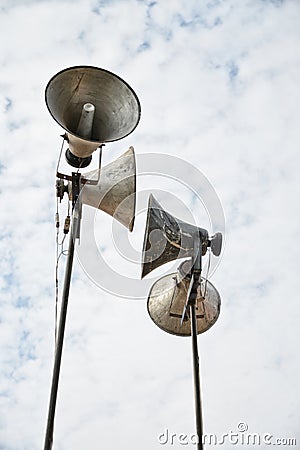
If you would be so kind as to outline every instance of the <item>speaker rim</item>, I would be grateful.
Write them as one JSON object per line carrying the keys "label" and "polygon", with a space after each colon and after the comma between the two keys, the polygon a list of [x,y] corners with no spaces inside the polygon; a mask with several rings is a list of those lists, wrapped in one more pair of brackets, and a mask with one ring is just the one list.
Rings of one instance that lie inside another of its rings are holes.
{"label": "speaker rim", "polygon": [[[181,333],[177,333],[165,327],[156,321],[154,319],[151,313],[150,303],[152,296],[151,298],[152,291],[156,284],[163,279],[169,278],[170,280],[176,276],[178,272],[169,273],[157,279],[152,285],[149,291],[147,299],[147,311],[150,318],[153,323],[161,330],[171,335],[185,338],[187,337],[191,337],[191,330],[189,334]],[[216,294],[218,299],[218,304],[219,306],[217,315],[215,317],[214,321],[210,324],[208,328],[201,330],[197,329],[197,335],[202,334],[210,330],[217,321],[220,316],[221,308],[221,296],[219,292],[216,288],[207,278],[201,277],[201,281],[207,282],[208,284]],[[191,322],[191,319],[188,321]]]}
{"label": "speaker rim", "polygon": [[[87,142],[94,143],[98,142],[99,143],[103,143],[114,142],[122,139],[130,135],[136,128],[140,121],[141,115],[141,105],[139,99],[137,95],[131,86],[123,79],[118,75],[106,69],[105,69],[90,65],[75,65],[77,66],[72,66],[64,69],[58,72],[54,75],[51,78],[48,82],[46,86],[44,95],[45,97],[45,102],[48,110],[50,114],[55,121],[57,123],[69,134]],[[95,140],[91,139],[83,139],[82,137],[67,129],[56,119],[49,106],[47,99],[47,93],[50,85],[53,80],[65,72],[76,69],[83,69],[85,68],[90,69],[94,69],[98,71],[104,72],[116,78],[124,84],[131,92],[137,103],[138,110],[137,111],[138,115],[136,123],[130,132],[123,136],[119,138],[102,141]]]}

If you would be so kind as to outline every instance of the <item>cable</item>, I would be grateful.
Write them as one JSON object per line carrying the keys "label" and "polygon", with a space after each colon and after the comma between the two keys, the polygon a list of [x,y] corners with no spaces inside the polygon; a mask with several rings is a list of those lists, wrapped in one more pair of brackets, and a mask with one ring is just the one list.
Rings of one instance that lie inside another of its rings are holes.
{"label": "cable", "polygon": [[55,324],[54,331],[55,347],[56,349],[57,336],[58,314],[58,309],[59,287],[59,263],[61,256],[68,256],[68,251],[64,249],[64,244],[65,240],[70,228],[70,221],[71,223],[70,214],[70,202],[68,199],[68,206],[67,217],[64,224],[64,235],[60,243],[59,239],[60,223],[58,210],[59,204],[58,198],[57,196],[56,207],[55,219],[56,227],[56,254],[55,277]]}
{"label": "cable", "polygon": [[64,145],[64,143],[66,139],[66,135],[62,135],[63,140],[62,143],[58,159],[56,169],[56,173],[58,173],[58,170],[61,158]]}
{"label": "cable", "polygon": [[58,242],[58,233],[57,231],[56,252],[56,256],[55,277],[55,334],[55,344],[56,346],[57,332],[58,307],[59,289],[59,263],[61,256],[68,256],[68,250],[65,250],[63,247],[67,234],[65,234],[61,242]]}

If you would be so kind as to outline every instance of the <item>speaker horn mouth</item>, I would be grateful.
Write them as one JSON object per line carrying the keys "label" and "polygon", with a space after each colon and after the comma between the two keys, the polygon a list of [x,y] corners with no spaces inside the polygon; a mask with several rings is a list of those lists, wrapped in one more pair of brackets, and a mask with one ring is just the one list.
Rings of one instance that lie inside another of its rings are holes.
{"label": "speaker horn mouth", "polygon": [[202,255],[204,256],[207,250],[208,236],[207,230],[182,221],[163,209],[162,207],[151,193],[149,197],[146,225],[142,254],[142,278],[153,270],[170,261],[183,258],[194,257],[194,243],[195,235],[201,233],[202,247]]}
{"label": "speaker horn mouth", "polygon": [[115,160],[100,169],[100,175],[99,170],[88,172],[83,175],[86,180],[98,180],[97,185],[93,184],[85,184],[81,192],[82,203],[105,212],[113,217],[131,231],[134,225],[134,221],[136,200],[136,166],[134,149],[131,146],[125,153]]}
{"label": "speaker horn mouth", "polygon": [[[45,99],[47,107],[54,120],[69,133],[77,138],[83,139],[88,142],[101,144],[100,143],[117,141],[129,135],[135,129],[139,122],[141,111],[140,103],[136,94],[129,84],[117,75],[109,71],[92,66],[75,66],[63,70],[59,72],[51,78],[46,87],[45,94]],[[87,138],[77,132],[83,105],[88,103],[95,106],[95,112],[91,136]]]}
{"label": "speaker horn mouth", "polygon": [[[188,316],[181,325],[181,320],[183,309],[186,303],[188,287],[190,282],[189,278],[184,278],[178,277],[178,272],[166,275],[157,280],[152,286],[148,295],[147,306],[148,313],[153,322],[162,330],[171,334],[179,336],[191,336],[191,321]],[[217,290],[208,280],[202,278],[197,292],[196,307],[197,335],[203,333],[212,327],[219,317],[221,304],[220,294]]]}

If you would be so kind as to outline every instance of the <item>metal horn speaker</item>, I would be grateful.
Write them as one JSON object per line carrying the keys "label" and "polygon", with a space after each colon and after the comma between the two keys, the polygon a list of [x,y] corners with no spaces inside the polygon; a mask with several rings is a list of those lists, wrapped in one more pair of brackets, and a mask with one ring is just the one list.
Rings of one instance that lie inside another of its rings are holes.
{"label": "metal horn speaker", "polygon": [[[69,143],[70,158],[87,158],[102,144],[124,138],[134,130],[139,122],[141,109],[138,97],[130,86],[118,76],[106,70],[90,66],[76,66],[65,69],[53,76],[46,87],[45,96],[46,104],[50,113],[58,124],[66,130]],[[73,165],[69,160],[67,155],[68,162]]]}
{"label": "metal horn speaker", "polygon": [[[190,279],[186,274],[190,267],[190,261],[186,261],[181,264],[176,273],[169,274],[159,279],[153,284],[148,297],[147,307],[149,315],[156,325],[164,331],[179,336],[191,336],[191,318],[187,314],[181,325],[182,313],[187,300],[187,295]],[[208,280],[201,278],[197,293],[196,304],[197,335],[207,331],[215,323],[219,316],[221,301],[220,296],[217,290]]]}
{"label": "metal horn speaker", "polygon": [[134,150],[131,146],[125,153],[112,162],[100,169],[82,175],[85,180],[98,180],[97,184],[91,184],[85,183],[81,191],[81,199],[82,203],[102,210],[116,219],[131,231],[133,229],[135,213],[136,193],[136,167]]}
{"label": "metal horn speaker", "polygon": [[142,278],[153,270],[166,263],[172,260],[194,256],[194,244],[195,236],[201,235],[202,247],[202,255],[206,254],[207,249],[211,244],[207,230],[198,227],[182,221],[173,216],[164,210],[151,193],[149,200],[143,248],[142,265]]}

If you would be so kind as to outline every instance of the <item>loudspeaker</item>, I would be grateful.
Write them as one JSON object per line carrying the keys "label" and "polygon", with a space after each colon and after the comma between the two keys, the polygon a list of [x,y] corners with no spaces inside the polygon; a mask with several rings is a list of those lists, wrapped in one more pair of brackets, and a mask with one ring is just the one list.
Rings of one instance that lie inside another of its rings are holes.
{"label": "loudspeaker", "polygon": [[132,146],[124,154],[112,162],[100,169],[83,174],[83,180],[98,181],[96,185],[85,183],[81,191],[81,199],[82,203],[99,209],[112,216],[131,231],[132,231],[134,224],[136,196],[136,167],[134,150]]}
{"label": "loudspeaker", "polygon": [[[122,139],[131,133],[136,127],[140,119],[141,108],[138,98],[133,90],[126,82],[116,75],[106,70],[90,66],[76,66],[65,69],[53,76],[46,87],[45,94],[46,104],[51,115],[60,126],[66,130],[69,143],[69,154],[67,150],[67,159],[70,164],[76,167],[84,167],[84,158],[89,158],[88,165],[92,153],[102,144]],[[76,158],[80,159],[79,163]]]}
{"label": "loudspeaker", "polygon": [[[181,264],[176,273],[172,273],[165,276],[156,281],[152,286],[148,298],[147,305],[148,313],[155,324],[164,331],[179,336],[191,336],[191,320],[188,314],[188,309],[182,324],[181,321],[182,315],[187,299],[187,294],[191,277],[185,275],[191,266],[190,261],[186,261]],[[197,291],[196,309],[197,335],[206,331],[215,323],[219,316],[221,301],[219,293],[216,289],[208,280],[202,278]],[[185,267],[187,264],[189,268]]]}
{"label": "loudspeaker", "polygon": [[202,244],[202,255],[206,254],[207,248],[211,246],[214,255],[219,256],[221,251],[222,239],[222,233],[216,233],[210,240],[207,230],[198,227],[182,221],[173,216],[164,210],[151,193],[149,199],[146,226],[144,238],[142,262],[142,278],[153,270],[166,263],[172,260],[189,257],[194,257],[194,243],[195,239],[200,233]]}

